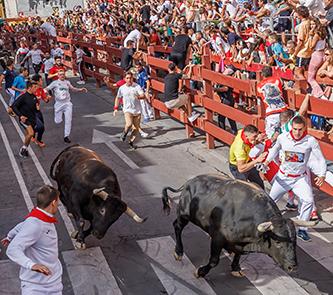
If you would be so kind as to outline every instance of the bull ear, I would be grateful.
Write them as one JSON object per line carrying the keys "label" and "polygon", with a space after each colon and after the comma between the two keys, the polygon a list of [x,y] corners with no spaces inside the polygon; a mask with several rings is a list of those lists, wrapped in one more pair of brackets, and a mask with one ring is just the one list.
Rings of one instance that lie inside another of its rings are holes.
{"label": "bull ear", "polygon": [[270,221],[266,222],[264,222],[260,224],[257,226],[257,230],[262,233],[265,232],[273,230],[274,227],[273,226],[272,222]]}

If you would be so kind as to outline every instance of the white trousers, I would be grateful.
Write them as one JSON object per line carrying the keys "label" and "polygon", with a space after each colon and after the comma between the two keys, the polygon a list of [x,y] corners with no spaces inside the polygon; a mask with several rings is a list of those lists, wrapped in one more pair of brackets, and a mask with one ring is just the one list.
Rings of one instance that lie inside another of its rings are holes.
{"label": "white trousers", "polygon": [[62,279],[56,281],[55,283],[46,285],[34,284],[26,282],[21,282],[21,295],[62,295],[63,286],[61,280]]}
{"label": "white trousers", "polygon": [[268,138],[271,138],[274,134],[277,127],[279,127],[280,121],[280,114],[271,114],[273,115],[268,115],[265,119],[265,132]]}
{"label": "white trousers", "polygon": [[65,118],[64,137],[65,137],[70,135],[72,122],[72,110],[73,106],[71,102],[68,103],[60,105],[55,105],[55,107],[54,120],[56,124],[60,124],[63,120],[63,114]]}
{"label": "white trousers", "polygon": [[[289,177],[283,174],[279,171],[275,179],[270,192],[270,196],[276,203],[280,200],[284,194],[290,190],[292,190],[297,197],[299,198],[301,205],[299,208],[300,212],[299,213],[299,219],[307,221],[310,219],[310,216],[313,209],[314,203],[313,193],[311,184],[305,174],[301,176],[297,177]],[[306,229],[305,227],[300,229]]]}
{"label": "white trousers", "polygon": [[150,105],[147,100],[143,99],[140,100],[141,106],[141,113],[144,119],[146,119],[153,118],[154,116],[153,109]]}

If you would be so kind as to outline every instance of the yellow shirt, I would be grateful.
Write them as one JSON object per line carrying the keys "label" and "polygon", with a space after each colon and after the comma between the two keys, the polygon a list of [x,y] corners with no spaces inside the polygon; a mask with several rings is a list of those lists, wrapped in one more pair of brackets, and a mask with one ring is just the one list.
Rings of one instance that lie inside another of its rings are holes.
{"label": "yellow shirt", "polygon": [[229,156],[229,163],[237,166],[237,162],[242,160],[246,162],[250,161],[249,154],[251,148],[250,146],[244,143],[241,137],[241,134],[243,130],[239,130],[239,131],[232,144],[230,147]]}
{"label": "yellow shirt", "polygon": [[298,39],[303,41],[303,46],[299,52],[298,51],[297,57],[304,58],[310,58],[312,54],[311,44],[310,31],[310,20],[303,20],[299,26],[298,31],[298,35],[297,37]]}

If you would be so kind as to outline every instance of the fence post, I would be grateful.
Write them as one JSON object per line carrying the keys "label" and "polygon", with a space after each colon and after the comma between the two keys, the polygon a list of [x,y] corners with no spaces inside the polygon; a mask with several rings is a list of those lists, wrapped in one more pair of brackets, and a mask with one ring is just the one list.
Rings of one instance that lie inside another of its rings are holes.
{"label": "fence post", "polygon": [[[204,69],[206,69],[210,70],[211,68],[211,61],[210,54],[209,45],[206,45],[204,48],[203,62],[202,63]],[[204,86],[204,94],[211,99],[213,98],[213,89],[212,82],[208,80],[204,80],[203,82]],[[213,149],[215,146],[214,139],[215,138],[206,132],[206,141],[208,149]],[[213,121],[213,112],[209,110],[205,109],[205,117],[204,121],[214,122]],[[205,128],[205,122],[203,125],[204,125]]]}

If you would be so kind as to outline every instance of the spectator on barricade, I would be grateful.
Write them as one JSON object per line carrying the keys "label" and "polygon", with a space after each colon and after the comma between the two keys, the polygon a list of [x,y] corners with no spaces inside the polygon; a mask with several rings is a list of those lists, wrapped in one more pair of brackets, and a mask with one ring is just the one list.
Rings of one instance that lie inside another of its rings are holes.
{"label": "spectator on barricade", "polygon": [[135,51],[134,46],[135,45],[134,41],[130,40],[128,40],[124,48],[122,48],[121,62],[120,64],[121,68],[125,71],[127,71],[132,67],[133,63],[133,56]]}
{"label": "spectator on barricade", "polygon": [[64,56],[64,52],[62,48],[61,49],[60,44],[56,43],[52,45],[51,52],[51,56],[54,58],[59,56],[59,57],[63,58]]}
{"label": "spectator on barricade", "polygon": [[303,6],[299,6],[296,11],[297,14],[301,21],[298,29],[297,44],[295,51],[294,56],[296,56],[296,67],[294,72],[296,80],[305,80],[304,72],[308,67],[310,60],[312,52],[310,41],[310,30],[311,30],[310,26],[309,11],[307,7]]}
{"label": "spectator on barricade", "polygon": [[174,63],[175,63],[178,68],[182,70],[185,68],[188,51],[192,44],[192,40],[191,39],[188,35],[188,30],[186,27],[182,27],[180,34],[177,35],[174,42],[170,56],[170,60]]}
{"label": "spectator on barricade", "polygon": [[191,65],[187,66],[189,69],[189,74],[185,76],[183,72],[178,72],[177,67],[174,63],[170,63],[168,67],[168,75],[165,76],[164,81],[164,101],[167,108],[172,109],[181,109],[184,113],[188,115],[188,119],[190,123],[194,122],[200,115],[199,113],[193,112],[189,115],[188,107],[190,100],[188,95],[182,92],[183,85],[182,83],[182,79],[190,79],[192,71]]}
{"label": "spectator on barricade", "polygon": [[286,59],[288,56],[286,52],[284,50],[283,46],[279,41],[278,35],[276,33],[272,33],[269,37],[270,46],[272,51],[274,60],[276,65],[281,68],[282,67],[284,66],[282,59]]}
{"label": "spectator on barricade", "polygon": [[310,33],[311,50],[312,48],[314,53],[312,53],[308,71],[308,75],[307,80],[310,85],[312,89],[312,95],[316,97],[324,99],[328,99],[324,94],[320,86],[316,80],[316,76],[317,72],[323,63],[324,62],[326,43],[326,36],[327,36],[325,27],[321,25],[319,19],[315,18],[310,21],[311,28]]}
{"label": "spectator on barricade", "polygon": [[265,132],[269,140],[273,136],[280,123],[280,113],[286,110],[287,106],[283,98],[283,85],[281,79],[273,76],[272,68],[266,65],[262,70],[262,75],[264,78],[257,86],[257,90],[260,96],[260,98],[263,102],[265,106]]}
{"label": "spectator on barricade", "polygon": [[[325,52],[325,58],[326,58],[324,63],[318,71],[318,76],[322,78],[328,78],[333,79],[333,50],[331,49],[326,49]],[[325,91],[324,89],[324,94],[329,100],[333,101],[333,91],[332,86],[326,86]]]}
{"label": "spectator on barricade", "polygon": [[133,24],[133,29],[127,36],[124,41],[124,47],[126,48],[128,45],[128,41],[132,41],[134,44],[134,48],[137,50],[135,51],[139,51],[140,43],[142,38],[142,34],[141,32],[142,28],[141,26],[137,24]]}
{"label": "spectator on barricade", "polygon": [[76,59],[76,63],[80,79],[77,83],[78,84],[83,85],[85,84],[84,67],[84,63],[83,58],[86,54],[85,53],[81,48],[80,45],[76,45],[76,51],[75,49]]}

